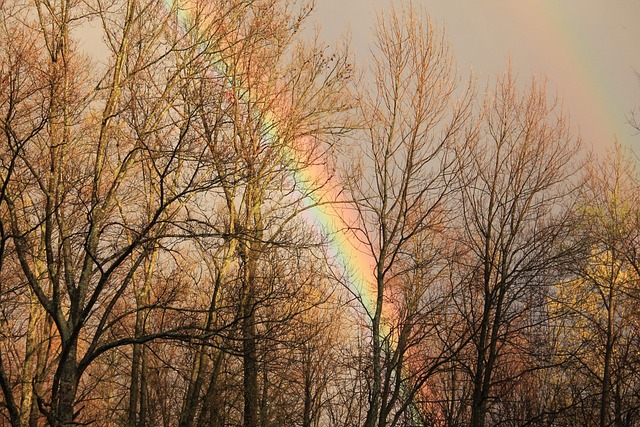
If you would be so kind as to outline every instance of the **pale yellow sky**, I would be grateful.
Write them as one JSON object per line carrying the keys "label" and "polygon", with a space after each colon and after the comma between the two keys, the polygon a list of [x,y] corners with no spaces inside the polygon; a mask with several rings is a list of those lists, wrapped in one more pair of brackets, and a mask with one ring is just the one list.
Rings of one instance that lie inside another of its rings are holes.
{"label": "pale yellow sky", "polygon": [[[640,0],[449,0],[413,0],[414,5],[420,7],[430,15],[433,21],[445,29],[461,74],[467,73],[472,68],[479,85],[484,86],[488,79],[503,71],[509,57],[521,80],[528,80],[532,74],[547,77],[549,89],[557,90],[586,143],[601,148],[610,144],[615,138],[640,153],[640,138],[626,122],[626,116],[633,107],[640,107],[640,84],[633,70],[640,72]],[[330,43],[350,28],[353,50],[361,57],[366,55],[376,8],[384,11],[394,0],[317,0],[314,18],[322,28],[321,37]]]}

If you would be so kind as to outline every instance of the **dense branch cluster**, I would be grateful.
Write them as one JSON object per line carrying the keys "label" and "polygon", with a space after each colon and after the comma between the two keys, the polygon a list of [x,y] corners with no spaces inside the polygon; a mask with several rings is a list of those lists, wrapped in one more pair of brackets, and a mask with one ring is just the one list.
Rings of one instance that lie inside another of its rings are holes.
{"label": "dense branch cluster", "polygon": [[[0,425],[15,427],[94,425],[107,426],[381,427],[404,426],[640,426],[640,181],[631,159],[617,146],[605,161],[588,161],[563,112],[539,80],[522,87],[509,69],[480,95],[473,83],[462,85],[444,38],[424,15],[402,6],[378,18],[368,69],[355,69],[346,46],[333,50],[313,40],[305,26],[313,5],[293,0],[195,0],[186,2],[149,0],[0,0]],[[350,239],[371,265],[359,265],[368,283],[356,288],[350,271],[332,257],[339,240]],[[330,234],[312,220],[314,212],[332,204],[338,225]],[[99,33],[103,41],[89,54],[82,42],[88,31]]]}

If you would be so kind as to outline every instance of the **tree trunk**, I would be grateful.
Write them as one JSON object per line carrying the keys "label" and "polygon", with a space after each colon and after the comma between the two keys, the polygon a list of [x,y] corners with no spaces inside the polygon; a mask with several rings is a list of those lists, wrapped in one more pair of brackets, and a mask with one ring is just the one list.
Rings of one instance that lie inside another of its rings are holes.
{"label": "tree trunk", "polygon": [[303,357],[304,365],[304,396],[303,419],[303,427],[312,427],[312,418],[313,396],[313,380],[311,372],[312,371],[311,367],[312,361],[310,348],[305,348]]}
{"label": "tree trunk", "polygon": [[20,405],[20,425],[27,426],[31,417],[32,408],[37,405],[34,399],[34,389],[35,383],[38,373],[38,365],[43,362],[39,357],[40,346],[44,344],[39,342],[39,332],[42,328],[42,324],[44,317],[44,311],[38,302],[37,298],[32,290],[29,290],[30,295],[29,316],[26,339],[25,358],[24,367],[22,395]]}
{"label": "tree trunk", "polygon": [[202,427],[208,426],[211,427],[218,427],[224,425],[224,423],[221,419],[221,411],[220,409],[223,405],[219,391],[217,386],[219,378],[220,371],[222,367],[224,353],[219,351],[215,358],[213,371],[209,379],[209,383],[206,391],[202,408],[198,417],[197,426]]}
{"label": "tree trunk", "polygon": [[242,348],[244,399],[244,427],[258,427],[258,377],[257,354],[256,331],[254,308],[253,306],[255,298],[253,287],[253,274],[248,272],[249,266],[245,274],[247,280],[245,300],[243,304],[242,337]]}
{"label": "tree trunk", "polygon": [[369,399],[369,404],[364,427],[375,427],[378,416],[380,402],[381,388],[381,380],[382,372],[381,359],[382,347],[381,349],[380,331],[382,312],[384,287],[383,268],[384,258],[381,254],[378,264],[377,271],[377,296],[375,313],[372,322],[372,335],[373,349],[372,367],[373,371],[372,386]]}
{"label": "tree trunk", "polygon": [[[191,376],[186,395],[185,402],[180,417],[180,427],[192,427],[196,418],[196,414],[198,410],[198,403],[201,402],[200,395],[206,377],[208,354],[208,346],[201,344],[197,347],[192,368]],[[235,249],[235,243],[231,243],[229,252],[223,261],[221,267],[217,270],[215,284],[208,309],[206,321],[204,329],[205,333],[211,333],[214,323],[214,315],[217,309],[218,294],[223,282],[223,278],[231,259],[231,255]],[[216,386],[210,382],[215,380],[220,362],[220,354],[218,354],[214,368],[214,373],[212,373],[207,392]],[[206,412],[204,401],[200,412]]]}
{"label": "tree trunk", "polygon": [[473,378],[473,388],[472,397],[471,416],[470,423],[471,427],[484,427],[484,422],[486,411],[486,401],[483,397],[484,392],[483,390],[485,371],[486,345],[486,336],[488,327],[487,323],[489,319],[483,319],[483,322],[481,326],[480,337],[477,352],[476,368]]}
{"label": "tree trunk", "polygon": [[[242,263],[242,281],[243,291],[241,304],[242,316],[241,328],[242,346],[244,414],[244,427],[257,427],[259,422],[259,398],[258,375],[257,332],[256,323],[257,275],[258,262],[261,251],[261,244],[263,236],[262,207],[264,200],[261,184],[257,179],[254,166],[250,164],[247,172],[249,179],[246,190],[247,197],[244,207],[246,215],[245,229],[246,235],[242,237],[243,241],[240,251],[240,256]],[[253,147],[255,153],[259,153],[260,147]]]}
{"label": "tree trunk", "polygon": [[72,338],[73,341],[67,344],[68,352],[63,351],[63,358],[60,363],[58,368],[59,376],[59,383],[57,389],[53,391],[58,395],[54,400],[52,410],[54,417],[53,427],[70,427],[74,425],[75,411],[75,401],[78,383],[78,370],[76,357],[77,355],[77,343],[75,338]]}
{"label": "tree trunk", "polygon": [[258,371],[257,348],[255,309],[255,285],[256,253],[252,250],[250,242],[245,242],[244,255],[243,253],[244,263],[243,280],[244,292],[242,304],[242,312],[243,318],[241,324],[242,346],[243,377],[244,419],[244,427],[258,427],[259,394],[258,383]]}
{"label": "tree trunk", "polygon": [[608,296],[609,302],[608,307],[607,330],[605,349],[604,368],[602,383],[600,407],[599,420],[599,427],[605,427],[608,425],[611,384],[611,368],[614,343],[614,313],[614,296],[613,281],[611,281]]}
{"label": "tree trunk", "polygon": [[200,393],[202,386],[204,372],[206,368],[205,346],[201,345],[196,350],[196,352],[191,370],[191,374],[183,407],[180,417],[179,427],[192,427],[198,407]]}
{"label": "tree trunk", "polygon": [[244,427],[258,427],[258,372],[256,352],[255,321],[253,313],[248,313],[245,306],[245,317],[242,323],[243,343],[243,373],[244,377],[243,381],[244,389]]}
{"label": "tree trunk", "polygon": [[6,374],[4,367],[4,363],[2,359],[2,353],[0,350],[0,386],[3,392],[4,399],[4,403],[8,409],[9,415],[10,423],[12,427],[20,427],[20,412],[15,402],[11,385],[9,379]]}

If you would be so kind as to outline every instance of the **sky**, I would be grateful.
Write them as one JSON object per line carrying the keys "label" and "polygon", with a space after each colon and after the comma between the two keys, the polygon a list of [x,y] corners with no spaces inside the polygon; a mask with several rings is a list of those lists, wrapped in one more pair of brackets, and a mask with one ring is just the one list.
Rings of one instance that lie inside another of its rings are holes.
{"label": "sky", "polygon": [[[547,87],[558,95],[571,118],[572,124],[587,146],[601,153],[616,140],[640,154],[640,137],[626,121],[631,109],[640,108],[640,81],[635,73],[640,73],[640,0],[413,0],[413,4],[424,11],[439,28],[444,30],[451,47],[461,76],[467,76],[472,69],[479,88],[484,88],[495,76],[504,72],[509,61],[522,83],[534,76],[547,79]],[[371,31],[376,11],[389,8],[394,0],[316,0],[314,18],[321,30],[321,39],[331,44],[349,31],[353,49],[358,58],[366,58],[371,40]]]}

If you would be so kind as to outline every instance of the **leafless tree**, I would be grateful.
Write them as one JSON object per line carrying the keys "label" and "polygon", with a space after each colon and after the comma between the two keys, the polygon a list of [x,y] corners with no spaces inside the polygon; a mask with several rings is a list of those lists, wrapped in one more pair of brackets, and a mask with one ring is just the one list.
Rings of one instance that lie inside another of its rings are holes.
{"label": "leafless tree", "polygon": [[586,244],[581,257],[575,260],[572,279],[563,283],[557,298],[557,310],[562,314],[560,347],[571,357],[566,367],[572,374],[566,381],[568,386],[583,390],[580,394],[573,393],[568,404],[575,408],[568,416],[586,425],[608,425],[625,426],[637,423],[639,407],[635,394],[637,389],[637,321],[637,286],[639,278],[636,267],[638,202],[637,198],[638,178],[633,162],[618,143],[604,160],[590,164],[587,184],[584,188],[580,209],[581,222],[577,231]]}
{"label": "leafless tree", "polygon": [[498,421],[500,411],[508,407],[509,387],[526,373],[540,368],[535,356],[539,334],[544,328],[544,307],[547,290],[559,276],[560,267],[567,259],[568,252],[561,245],[570,227],[570,209],[577,182],[579,142],[571,134],[567,119],[547,98],[546,87],[535,80],[521,93],[510,69],[488,93],[477,130],[460,150],[459,161],[464,162],[457,177],[459,181],[461,221],[458,227],[459,257],[455,275],[461,287],[455,305],[467,323],[473,346],[471,358],[464,365],[472,385],[469,425],[479,427]]}
{"label": "leafless tree", "polygon": [[[89,365],[109,349],[153,337],[113,336],[124,320],[136,312],[121,306],[141,266],[153,258],[152,254],[159,245],[171,250],[172,219],[179,217],[186,201],[195,193],[209,189],[214,181],[205,179],[210,169],[202,160],[203,147],[189,137],[190,117],[181,109],[179,101],[180,78],[185,68],[167,67],[167,62],[178,61],[185,49],[198,50],[187,38],[175,34],[168,51],[149,40],[166,32],[162,20],[146,29],[139,15],[146,5],[131,1],[96,13],[108,23],[107,43],[114,53],[103,78],[96,80],[88,71],[93,67],[79,52],[73,37],[76,26],[93,16],[91,9],[64,1],[54,2],[44,1],[25,5],[21,13],[7,19],[10,25],[32,25],[28,29],[35,52],[41,52],[39,65],[44,91],[38,112],[46,126],[23,145],[8,144],[9,154],[16,159],[14,168],[21,178],[8,181],[3,198],[13,246],[23,279],[54,326],[40,346],[50,347],[49,360],[43,360],[47,387],[36,391],[38,406],[51,425],[69,425],[80,416],[76,406],[81,377]],[[126,90],[135,82],[141,87],[136,96],[147,90],[146,123],[134,127],[136,98]],[[159,16],[167,16],[160,5],[148,3]]]}
{"label": "leafless tree", "polygon": [[446,221],[447,207],[445,200],[452,188],[450,183],[455,167],[452,147],[467,117],[471,94],[466,90],[456,102],[456,80],[449,51],[443,37],[425,17],[409,6],[403,6],[380,16],[375,31],[375,47],[372,52],[371,83],[363,87],[360,99],[363,129],[353,152],[363,160],[349,169],[347,183],[349,193],[359,218],[353,233],[376,261],[372,274],[376,298],[371,305],[363,307],[371,321],[369,333],[371,366],[364,374],[369,384],[366,416],[363,424],[367,427],[397,425],[426,379],[445,358],[444,354],[431,354],[421,359],[419,352],[429,347],[425,342],[436,335],[439,301],[437,281],[444,268],[437,233]]}

